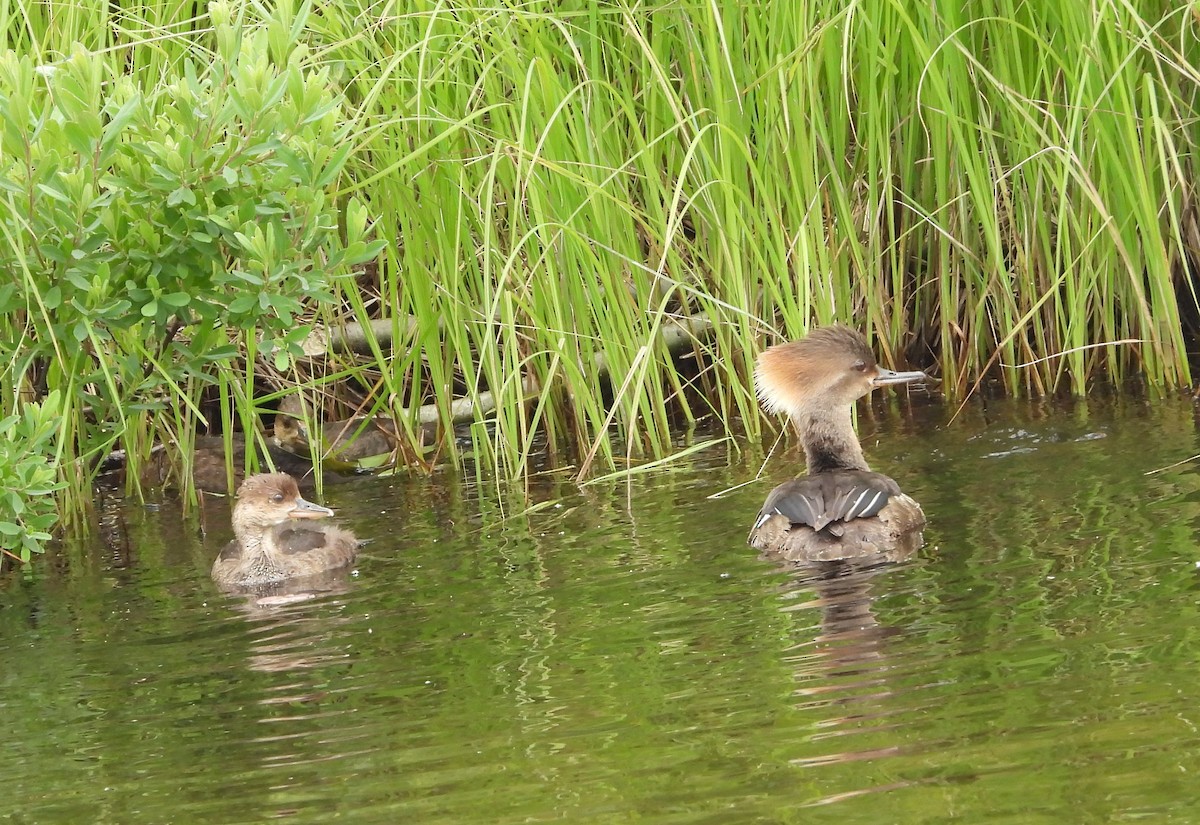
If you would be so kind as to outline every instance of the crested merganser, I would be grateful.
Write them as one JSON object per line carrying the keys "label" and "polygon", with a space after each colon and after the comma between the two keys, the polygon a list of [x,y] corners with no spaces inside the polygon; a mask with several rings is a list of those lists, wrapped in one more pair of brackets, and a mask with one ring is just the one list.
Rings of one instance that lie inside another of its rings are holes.
{"label": "crested merganser", "polygon": [[892,560],[905,559],[923,544],[924,515],[918,503],[903,493],[892,478],[870,470],[852,426],[853,403],[876,387],[925,380],[923,372],[898,372],[880,367],[862,335],[847,326],[835,325],[815,330],[804,339],[774,346],[761,353],[755,372],[756,391],[767,413],[786,413],[799,431],[806,457],[808,474],[779,485],[769,494],[748,537],[749,544],[768,555],[791,561],[820,561],[877,556]]}

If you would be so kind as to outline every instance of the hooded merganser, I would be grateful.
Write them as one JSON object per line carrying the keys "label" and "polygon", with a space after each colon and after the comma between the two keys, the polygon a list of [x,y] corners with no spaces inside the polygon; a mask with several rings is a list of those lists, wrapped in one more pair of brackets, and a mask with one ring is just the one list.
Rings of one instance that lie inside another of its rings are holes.
{"label": "hooded merganser", "polygon": [[289,579],[320,574],[349,565],[355,560],[360,543],[352,533],[332,525],[308,525],[300,522],[334,515],[332,510],[302,499],[295,479],[288,474],[255,474],[247,478],[239,488],[232,518],[235,537],[224,549],[213,564],[211,575],[219,584],[237,587],[249,587],[280,582]]}
{"label": "hooded merganser", "polygon": [[869,470],[853,428],[851,415],[855,401],[878,386],[925,380],[923,372],[897,372],[879,367],[862,334],[848,327],[836,325],[812,331],[805,339],[772,347],[760,354],[755,374],[756,391],[766,412],[788,414],[800,433],[806,456],[808,475],[780,484],[769,494],[749,536],[750,545],[770,555],[793,561],[819,561],[880,556],[893,560],[904,559],[923,544],[924,515],[918,503],[903,493],[892,478]]}
{"label": "hooded merganser", "polygon": [[[195,436],[190,467],[190,479],[196,490],[224,494],[230,491],[227,475],[227,456],[225,442],[221,436]],[[306,453],[300,454],[292,452],[268,441],[264,448],[255,442],[251,444],[260,466],[268,467],[268,457],[275,469],[296,478],[301,489],[312,490],[316,485],[316,471]],[[180,486],[178,479],[173,477],[177,471],[175,464],[177,460],[168,449],[156,448],[141,470],[140,480],[144,485],[161,486],[170,482],[176,487]],[[239,485],[243,479],[247,445],[243,434],[237,433],[231,438],[234,484]],[[324,484],[334,484],[350,480],[358,468],[348,467],[346,472],[338,472],[322,464],[321,475]]]}
{"label": "hooded merganser", "polygon": [[[388,434],[382,426],[382,420],[359,416],[349,419],[322,423],[322,442],[319,446],[319,455],[344,462],[355,462],[366,458],[393,453],[397,440]],[[273,441],[276,445],[294,454],[305,456],[309,454],[310,442],[308,428],[302,419],[281,412],[274,419]]]}

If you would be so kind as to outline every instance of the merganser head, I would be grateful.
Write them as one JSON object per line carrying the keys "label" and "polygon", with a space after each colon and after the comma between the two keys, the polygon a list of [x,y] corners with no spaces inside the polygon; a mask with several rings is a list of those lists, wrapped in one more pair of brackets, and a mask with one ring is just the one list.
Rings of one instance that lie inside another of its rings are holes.
{"label": "merganser head", "polygon": [[301,497],[296,480],[286,473],[260,474],[248,477],[239,488],[233,514],[233,524],[236,532],[242,535],[246,530],[260,532],[293,519],[323,518],[335,514],[331,509],[309,502]]}
{"label": "merganser head", "polygon": [[308,449],[308,432],[303,420],[281,412],[274,418],[273,440],[276,445],[294,453],[306,453]]}
{"label": "merganser head", "polygon": [[848,406],[878,386],[923,380],[927,377],[920,371],[898,372],[880,367],[862,335],[853,329],[840,324],[814,330],[803,339],[770,347],[759,356],[755,374],[756,391],[765,410],[770,413],[786,413],[794,417],[812,409]]}

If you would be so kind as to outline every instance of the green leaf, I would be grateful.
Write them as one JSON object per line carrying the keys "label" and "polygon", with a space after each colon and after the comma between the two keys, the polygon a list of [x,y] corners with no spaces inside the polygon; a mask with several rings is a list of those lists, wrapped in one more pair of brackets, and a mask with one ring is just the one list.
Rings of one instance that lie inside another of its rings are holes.
{"label": "green leaf", "polygon": [[236,315],[241,315],[246,313],[257,303],[257,295],[242,295],[232,301],[229,305],[229,313]]}
{"label": "green leaf", "polygon": [[47,184],[39,183],[36,188],[42,193],[55,200],[68,205],[73,205],[71,199],[62,191]]}
{"label": "green leaf", "polygon": [[180,187],[171,192],[167,199],[167,205],[174,207],[179,206],[182,202],[192,206],[196,206],[196,199],[194,194],[191,189],[185,186]]}
{"label": "green leaf", "polygon": [[0,285],[0,313],[7,314],[15,311],[24,305],[18,298],[15,284],[8,284]]}

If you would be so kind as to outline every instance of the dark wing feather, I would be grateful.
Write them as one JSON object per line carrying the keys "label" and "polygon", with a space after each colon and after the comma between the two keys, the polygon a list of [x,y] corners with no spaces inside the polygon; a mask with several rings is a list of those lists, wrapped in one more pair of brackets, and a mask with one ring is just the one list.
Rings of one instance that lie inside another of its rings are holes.
{"label": "dark wing feather", "polygon": [[328,570],[350,564],[354,561],[361,543],[352,533],[332,524],[316,527],[286,524],[276,528],[276,542],[283,556],[287,557],[294,575],[301,575]]}
{"label": "dark wing feather", "polygon": [[328,546],[330,539],[325,531],[298,527],[287,526],[279,529],[277,533],[277,545],[285,555],[299,555],[308,553]]}
{"label": "dark wing feather", "polygon": [[769,495],[760,513],[760,520],[774,514],[784,515],[793,524],[806,525],[817,531],[825,530],[837,536],[842,533],[839,523],[876,516],[887,504],[891,496],[900,494],[899,486],[890,478],[882,474],[864,471],[839,470],[802,477],[779,485]]}

